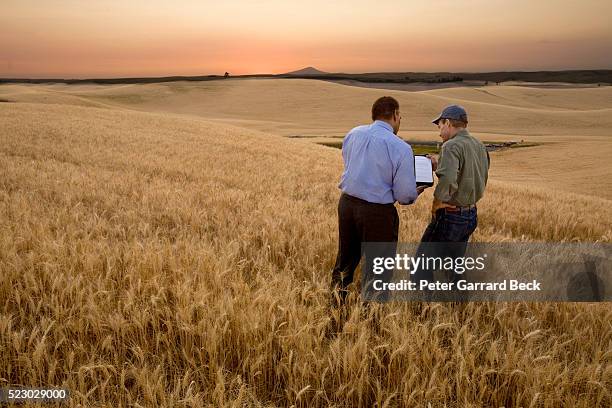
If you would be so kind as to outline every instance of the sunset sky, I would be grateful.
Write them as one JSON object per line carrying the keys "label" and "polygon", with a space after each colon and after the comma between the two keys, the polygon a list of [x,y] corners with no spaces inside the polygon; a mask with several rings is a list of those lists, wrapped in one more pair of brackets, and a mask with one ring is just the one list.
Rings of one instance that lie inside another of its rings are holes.
{"label": "sunset sky", "polygon": [[612,68],[612,0],[567,0],[461,1],[433,0],[411,1],[282,1],[110,0],[1,0],[0,5],[0,77],[61,77],[65,78],[220,74],[281,73],[310,66],[329,72],[442,71],[544,70]]}

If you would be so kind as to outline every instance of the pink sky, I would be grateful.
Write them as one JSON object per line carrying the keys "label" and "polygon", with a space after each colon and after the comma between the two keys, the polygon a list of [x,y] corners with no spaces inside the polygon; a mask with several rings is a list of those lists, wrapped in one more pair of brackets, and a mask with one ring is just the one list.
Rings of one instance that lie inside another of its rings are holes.
{"label": "pink sky", "polygon": [[66,78],[221,74],[282,73],[311,65],[328,72],[541,70],[612,68],[612,32],[609,21],[612,10],[612,2],[595,0],[570,1],[566,0],[516,1],[489,0],[455,1],[440,0],[420,1],[311,1],[300,3],[282,1],[104,0],[3,0],[0,15],[0,77],[62,77]]}

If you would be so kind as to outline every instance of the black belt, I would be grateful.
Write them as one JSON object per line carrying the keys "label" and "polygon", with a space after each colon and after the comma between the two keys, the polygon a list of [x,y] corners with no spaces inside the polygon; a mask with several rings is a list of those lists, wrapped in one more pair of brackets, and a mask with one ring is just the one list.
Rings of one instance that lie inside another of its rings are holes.
{"label": "black belt", "polygon": [[346,193],[342,193],[342,195],[351,201],[357,202],[361,204],[373,205],[378,206],[394,206],[394,204],[392,203],[388,203],[386,204],[369,202],[369,201],[350,195]]}

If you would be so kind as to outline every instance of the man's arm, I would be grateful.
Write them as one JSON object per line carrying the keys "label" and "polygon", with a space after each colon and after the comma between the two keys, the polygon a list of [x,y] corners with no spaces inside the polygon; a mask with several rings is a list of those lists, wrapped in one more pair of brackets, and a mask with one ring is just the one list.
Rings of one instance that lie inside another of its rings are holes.
{"label": "man's arm", "polygon": [[437,154],[426,154],[425,157],[429,158],[431,162],[433,171],[436,171],[437,169],[439,159],[439,155]]}
{"label": "man's arm", "polygon": [[345,136],[343,139],[342,144],[342,150],[341,148],[343,159],[343,161],[346,165],[348,156],[349,144],[350,138],[352,134],[352,131],[349,131]]}
{"label": "man's arm", "polygon": [[437,167],[436,174],[439,180],[434,192],[434,198],[441,202],[449,202],[452,196],[458,189],[457,179],[460,165],[459,154],[456,147],[447,145],[442,147],[443,150],[440,156],[440,160]]}
{"label": "man's arm", "polygon": [[398,166],[393,178],[393,186],[392,188],[393,196],[401,205],[407,205],[412,204],[418,195],[416,183],[414,164],[414,156],[412,150],[408,144],[408,148],[405,153],[400,158]]}

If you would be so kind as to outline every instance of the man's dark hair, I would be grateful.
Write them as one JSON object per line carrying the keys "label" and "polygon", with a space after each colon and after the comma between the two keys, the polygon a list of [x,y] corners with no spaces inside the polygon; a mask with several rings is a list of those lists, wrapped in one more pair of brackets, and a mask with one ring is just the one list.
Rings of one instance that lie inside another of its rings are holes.
{"label": "man's dark hair", "polygon": [[395,111],[399,109],[399,104],[397,100],[392,97],[388,96],[383,96],[375,101],[372,107],[372,120],[383,119],[391,119]]}

